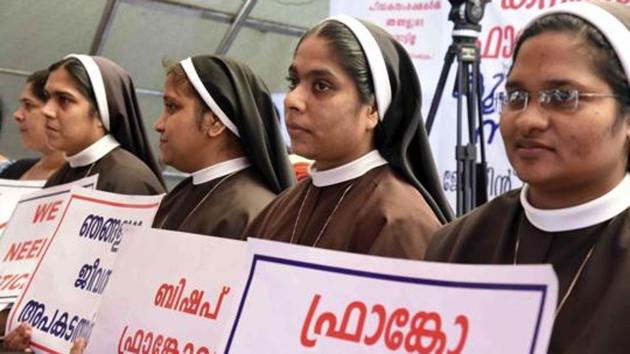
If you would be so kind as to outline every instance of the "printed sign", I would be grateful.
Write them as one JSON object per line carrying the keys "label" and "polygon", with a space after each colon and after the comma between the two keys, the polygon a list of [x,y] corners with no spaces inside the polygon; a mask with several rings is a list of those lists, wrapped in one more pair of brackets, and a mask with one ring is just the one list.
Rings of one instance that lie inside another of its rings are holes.
{"label": "printed sign", "polygon": [[202,354],[219,353],[225,344],[225,332],[231,326],[242,291],[250,261],[247,243],[233,240],[161,230],[132,228],[125,236],[125,247],[121,249],[110,283],[103,299],[92,335],[88,343],[87,353],[161,353],[166,351]]}
{"label": "printed sign", "polygon": [[360,255],[249,239],[253,260],[251,270],[225,352],[231,354],[251,353],[252,348],[261,353],[428,353],[519,353],[546,354],[552,326],[557,294],[557,280],[550,265],[521,266],[478,266],[431,263]]}
{"label": "printed sign", "polygon": [[1,235],[9,220],[17,203],[23,195],[31,193],[40,189],[45,183],[45,181],[24,181],[16,180],[0,179],[0,235]]}
{"label": "printed sign", "polygon": [[65,207],[72,187],[79,186],[90,189],[96,188],[97,176],[92,176],[72,183],[51,187],[24,195],[18,202],[12,217],[6,228],[4,235],[0,240],[0,311],[14,302],[28,281],[33,271],[48,245],[50,239],[57,227],[61,218],[61,214]]}
{"label": "printed sign", "polygon": [[79,188],[73,188],[64,209],[59,209],[57,215],[58,225],[51,237],[31,277],[10,313],[7,328],[7,333],[24,321],[33,326],[32,347],[38,353],[68,353],[74,340],[78,337],[88,338],[94,325],[94,319],[103,293],[113,272],[114,263],[128,225],[139,226],[146,226],[151,224],[162,196],[137,196],[121,195],[98,191],[91,191]]}

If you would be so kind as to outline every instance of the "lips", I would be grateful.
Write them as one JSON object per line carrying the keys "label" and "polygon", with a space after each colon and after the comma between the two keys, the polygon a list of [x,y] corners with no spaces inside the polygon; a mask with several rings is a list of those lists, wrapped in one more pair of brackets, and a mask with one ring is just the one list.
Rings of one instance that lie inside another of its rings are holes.
{"label": "lips", "polygon": [[542,142],[538,140],[533,139],[521,138],[522,139],[517,139],[514,145],[517,154],[522,157],[527,158],[534,158],[538,157],[543,154],[549,153],[555,150],[549,145]]}
{"label": "lips", "polygon": [[287,130],[290,135],[302,134],[310,132],[308,130],[298,125],[294,124],[287,124]]}

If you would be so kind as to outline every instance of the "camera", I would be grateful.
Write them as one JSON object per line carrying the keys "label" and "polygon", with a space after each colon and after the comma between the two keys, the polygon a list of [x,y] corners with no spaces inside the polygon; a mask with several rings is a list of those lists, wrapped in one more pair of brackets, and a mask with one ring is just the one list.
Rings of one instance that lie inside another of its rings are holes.
{"label": "camera", "polygon": [[481,28],[479,23],[483,17],[485,9],[485,5],[492,0],[448,0],[451,4],[451,9],[448,20],[451,21],[455,24],[455,30],[464,29],[480,32]]}

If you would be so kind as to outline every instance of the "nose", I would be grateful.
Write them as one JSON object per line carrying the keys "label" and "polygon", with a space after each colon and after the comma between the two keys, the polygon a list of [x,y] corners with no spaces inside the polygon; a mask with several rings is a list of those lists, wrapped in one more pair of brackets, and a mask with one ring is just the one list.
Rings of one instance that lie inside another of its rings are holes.
{"label": "nose", "polygon": [[303,112],[306,106],[304,94],[300,84],[288,92],[285,97],[284,102],[285,110],[285,114],[290,115],[291,112]]}
{"label": "nose", "polygon": [[542,109],[537,99],[530,101],[524,111],[514,114],[515,125],[525,136],[535,132],[546,130],[549,126],[551,117],[550,118],[549,113]]}
{"label": "nose", "polygon": [[56,117],[54,104],[52,99],[48,99],[44,104],[41,109],[43,115],[48,119],[52,119]]}
{"label": "nose", "polygon": [[24,114],[24,110],[23,107],[20,106],[13,114],[13,118],[19,123],[23,122],[25,118]]}
{"label": "nose", "polygon": [[162,113],[154,125],[154,129],[159,133],[163,133],[165,129],[165,122],[164,113]]}

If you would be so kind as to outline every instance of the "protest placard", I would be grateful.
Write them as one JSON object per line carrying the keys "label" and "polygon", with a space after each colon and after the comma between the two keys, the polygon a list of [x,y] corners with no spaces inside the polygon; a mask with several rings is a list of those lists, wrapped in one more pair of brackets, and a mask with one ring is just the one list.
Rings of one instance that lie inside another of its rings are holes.
{"label": "protest placard", "polygon": [[125,243],[119,254],[112,276],[98,313],[95,327],[89,340],[86,353],[161,353],[166,351],[201,354],[220,353],[225,344],[225,330],[229,329],[235,314],[250,263],[246,242],[205,236],[153,229],[149,230],[135,228],[125,235]]}
{"label": "protest placard", "polygon": [[23,195],[39,190],[45,183],[45,181],[24,181],[16,180],[0,179],[0,235],[1,235],[17,203]]}
{"label": "protest placard", "polygon": [[9,332],[20,323],[27,322],[33,327],[31,346],[38,353],[68,353],[73,341],[78,337],[88,337],[94,324],[94,317],[100,303],[101,296],[108,284],[116,257],[128,225],[147,226],[151,224],[162,196],[134,196],[114,194],[106,192],[73,188],[69,196],[65,208],[59,210],[59,223],[23,291],[10,313],[7,328]]}
{"label": "protest placard", "polygon": [[550,265],[520,266],[480,266],[443,264],[384,258],[317,249],[250,239],[250,245],[253,256],[251,270],[225,352],[230,354],[251,353],[253,347],[259,353],[399,353],[512,353],[546,353],[552,326],[557,294],[557,280]]}
{"label": "protest placard", "polygon": [[31,274],[42,255],[61,218],[61,211],[65,208],[72,186],[79,186],[90,189],[94,189],[97,182],[97,176],[92,176],[74,182],[45,189],[23,195],[17,203],[12,217],[5,230],[0,242],[0,310],[5,309],[9,304],[13,303],[29,279]]}

